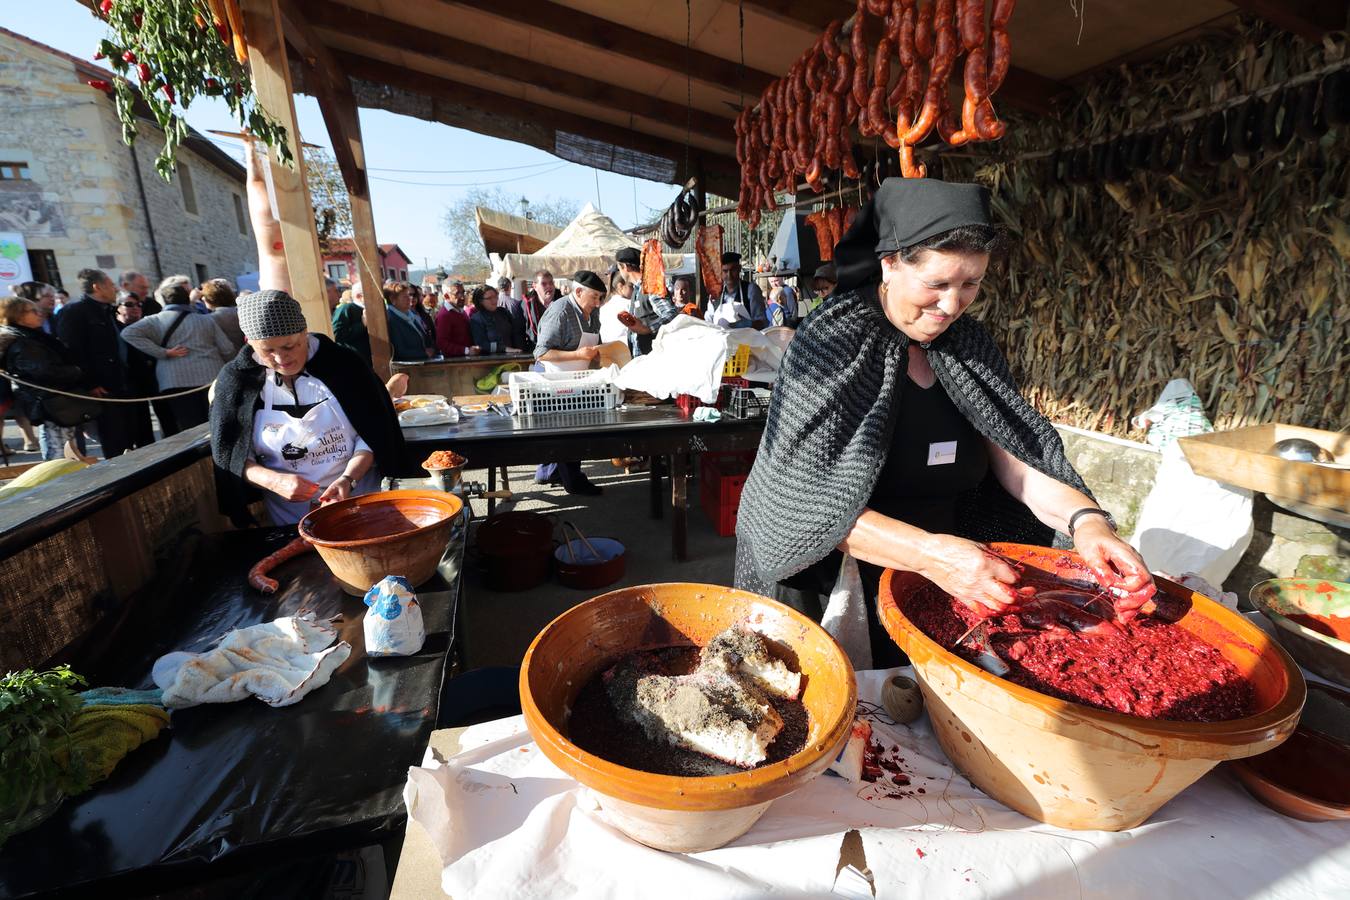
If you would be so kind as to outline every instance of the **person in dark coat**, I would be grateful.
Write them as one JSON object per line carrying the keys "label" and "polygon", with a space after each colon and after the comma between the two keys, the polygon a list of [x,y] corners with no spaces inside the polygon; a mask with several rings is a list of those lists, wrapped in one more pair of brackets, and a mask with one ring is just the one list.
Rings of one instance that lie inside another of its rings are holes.
{"label": "person in dark coat", "polygon": [[[83,296],[62,309],[57,321],[58,337],[79,361],[93,387],[92,394],[116,398],[130,398],[125,344],[120,337],[115,318],[116,285],[106,273],[97,269],[83,269],[76,275]],[[107,404],[94,423],[105,458],[112,458],[145,443],[133,431],[133,416],[125,404]]]}
{"label": "person in dark coat", "polygon": [[45,391],[29,385],[41,385],[72,393],[83,393],[87,390],[84,374],[71,354],[58,339],[42,330],[43,317],[39,308],[31,301],[21,298],[0,299],[0,368],[29,384],[16,384],[14,391],[15,412],[42,426],[42,451],[44,460],[61,459],[67,442],[74,439],[82,455],[85,447],[79,425],[94,418],[100,411],[100,403]]}
{"label": "person in dark coat", "polygon": [[[434,334],[428,338],[411,308],[412,302],[410,287],[406,282],[387,282],[384,287],[389,340],[392,360],[405,361],[416,361],[425,360],[434,355]],[[428,340],[432,346],[428,348]]]}
{"label": "person in dark coat", "polygon": [[519,353],[520,347],[516,340],[514,321],[510,313],[498,306],[498,291],[490,286],[480,286],[473,291],[471,299],[475,312],[469,319],[469,323],[474,345],[484,354]]}
{"label": "person in dark coat", "polygon": [[[124,340],[129,391],[132,396],[151,398],[159,393],[156,359]],[[154,441],[154,430],[151,414],[151,405],[162,401],[152,401],[145,404],[129,405],[125,407],[136,446],[146,446]],[[117,303],[116,323],[119,333],[143,318],[145,306],[132,295],[121,294]]]}

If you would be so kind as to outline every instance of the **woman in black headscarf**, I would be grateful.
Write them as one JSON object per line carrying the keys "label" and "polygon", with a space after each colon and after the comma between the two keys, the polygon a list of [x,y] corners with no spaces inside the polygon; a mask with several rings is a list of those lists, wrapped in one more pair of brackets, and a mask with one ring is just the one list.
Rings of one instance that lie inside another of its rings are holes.
{"label": "woman in black headscarf", "polygon": [[840,284],[829,300],[803,323],[782,362],[760,451],[742,496],[738,521],[737,586],[778,597],[812,613],[832,589],[845,589],[851,557],[860,561],[874,664],[887,665],[901,659],[877,622],[874,601],[881,567],[918,572],[969,606],[999,612],[1017,603],[1015,572],[978,542],[997,540],[1049,544],[1058,532],[1068,536],[1105,585],[1117,587],[1117,612],[1128,617],[1152,594],[1152,580],[1141,557],[1115,533],[1113,519],[1098,507],[1068,460],[1054,427],[1021,397],[1002,355],[983,326],[964,314],[974,301],[991,262],[1003,250],[1004,232],[989,221],[987,188],[927,179],[889,179],[862,210],[835,252]]}

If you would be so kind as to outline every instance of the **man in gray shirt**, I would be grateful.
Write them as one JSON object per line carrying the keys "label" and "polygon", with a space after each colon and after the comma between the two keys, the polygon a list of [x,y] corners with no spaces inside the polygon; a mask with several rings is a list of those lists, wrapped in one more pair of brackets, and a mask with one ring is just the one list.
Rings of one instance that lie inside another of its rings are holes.
{"label": "man in gray shirt", "polygon": [[[172,393],[211,384],[221,368],[234,354],[233,344],[211,316],[197,315],[191,304],[190,287],[181,276],[166,278],[156,293],[164,310],[125,327],[121,337],[130,345],[157,360],[156,373],[160,393]],[[210,414],[206,389],[184,396],[169,398],[159,402],[156,408],[165,437],[206,422]]]}
{"label": "man in gray shirt", "polygon": [[[545,371],[575,371],[589,368],[598,355],[600,323],[598,310],[605,294],[605,284],[594,272],[583,270],[573,274],[571,294],[550,304],[539,321],[537,341],[533,354]],[[536,472],[536,483],[561,484],[569,494],[600,495],[603,489],[586,479],[579,461],[562,461],[540,465]]]}

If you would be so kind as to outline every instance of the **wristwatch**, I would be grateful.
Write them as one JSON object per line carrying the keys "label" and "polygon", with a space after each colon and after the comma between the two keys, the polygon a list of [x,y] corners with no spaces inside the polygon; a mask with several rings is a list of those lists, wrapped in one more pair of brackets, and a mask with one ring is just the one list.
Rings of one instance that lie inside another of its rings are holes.
{"label": "wristwatch", "polygon": [[1117,524],[1112,515],[1105,510],[1095,507],[1086,507],[1076,511],[1069,517],[1068,524],[1068,533],[1071,539],[1074,535],[1077,521],[1083,516],[1092,515],[1099,515],[1105,518],[1109,526],[1113,531],[1117,530]]}
{"label": "wristwatch", "polygon": [[[349,484],[349,490],[354,489],[357,482],[356,479],[348,474],[344,473],[333,480],[346,479]],[[1070,533],[1072,535],[1072,529]]]}

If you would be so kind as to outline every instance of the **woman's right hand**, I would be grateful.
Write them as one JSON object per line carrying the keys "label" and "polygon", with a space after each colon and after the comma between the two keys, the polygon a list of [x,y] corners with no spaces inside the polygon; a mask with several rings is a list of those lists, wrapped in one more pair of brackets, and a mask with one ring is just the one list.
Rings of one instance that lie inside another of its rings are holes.
{"label": "woman's right hand", "polygon": [[268,485],[268,489],[290,502],[308,501],[315,497],[321,488],[318,484],[293,473],[273,472]]}
{"label": "woman's right hand", "polygon": [[1018,577],[1013,568],[979,543],[950,535],[933,535],[924,553],[924,562],[917,572],[972,610],[986,617],[1005,612],[1022,598],[1014,586]]}

